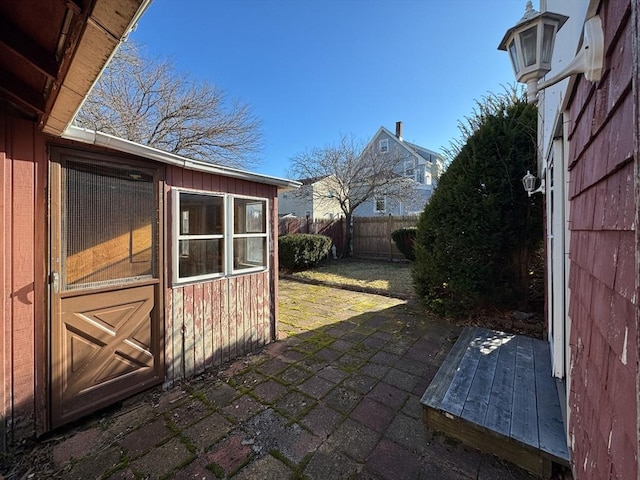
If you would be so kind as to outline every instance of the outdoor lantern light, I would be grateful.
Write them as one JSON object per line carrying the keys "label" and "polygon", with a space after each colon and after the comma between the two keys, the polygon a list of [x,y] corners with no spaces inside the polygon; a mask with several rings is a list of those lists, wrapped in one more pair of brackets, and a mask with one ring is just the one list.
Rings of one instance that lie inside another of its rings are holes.
{"label": "outdoor lantern light", "polygon": [[600,18],[596,16],[591,18],[585,23],[582,47],[576,57],[559,73],[552,78],[539,84],[538,81],[550,71],[556,33],[567,20],[567,16],[550,12],[538,12],[532,8],[532,1],[527,1],[525,14],[518,24],[508,30],[497,49],[509,52],[513,68],[518,82],[527,83],[528,101],[532,103],[536,102],[538,90],[546,88],[576,73],[585,73],[586,78],[591,81],[600,80],[603,61],[604,40]]}
{"label": "outdoor lantern light", "polygon": [[522,178],[522,182],[525,190],[528,194],[529,197],[535,193],[540,193],[545,194],[545,180],[542,178],[540,186],[538,189],[535,189],[536,177],[527,170],[527,174]]}

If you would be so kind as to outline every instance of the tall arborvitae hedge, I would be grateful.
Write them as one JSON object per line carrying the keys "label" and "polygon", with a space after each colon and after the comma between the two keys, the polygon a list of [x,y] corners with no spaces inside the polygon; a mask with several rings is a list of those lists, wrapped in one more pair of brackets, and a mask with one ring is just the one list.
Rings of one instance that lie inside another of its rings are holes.
{"label": "tall arborvitae hedge", "polygon": [[537,109],[514,91],[484,98],[474,113],[461,128],[464,137],[454,147],[455,154],[446,172],[441,176],[438,186],[419,219],[415,248],[417,256],[413,266],[413,276],[416,292],[429,308],[439,313],[452,316],[467,314],[477,307],[489,304],[526,308],[531,256],[542,240],[542,197],[539,193],[529,198],[523,188],[521,180],[528,170],[536,173]]}

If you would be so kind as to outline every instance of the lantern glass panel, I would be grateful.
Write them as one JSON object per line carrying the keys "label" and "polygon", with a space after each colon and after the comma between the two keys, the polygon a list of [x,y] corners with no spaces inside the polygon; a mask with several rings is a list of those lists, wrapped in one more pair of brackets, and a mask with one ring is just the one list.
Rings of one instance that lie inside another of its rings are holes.
{"label": "lantern glass panel", "polygon": [[508,48],[512,63],[516,75],[518,74],[520,70],[517,53],[516,45],[515,40],[512,40]]}
{"label": "lantern glass panel", "polygon": [[520,34],[521,48],[523,56],[523,63],[525,68],[536,64],[537,59],[536,55],[537,45],[537,27],[533,26]]}
{"label": "lantern glass panel", "polygon": [[551,62],[553,46],[553,42],[555,29],[554,25],[550,24],[544,24],[543,33],[542,49],[541,62],[546,64],[550,64]]}

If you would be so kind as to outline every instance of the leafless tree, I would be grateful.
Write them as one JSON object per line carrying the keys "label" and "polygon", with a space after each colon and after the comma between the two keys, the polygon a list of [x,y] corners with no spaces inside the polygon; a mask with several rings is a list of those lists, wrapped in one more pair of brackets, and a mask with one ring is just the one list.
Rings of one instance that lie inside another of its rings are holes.
{"label": "leafless tree", "polygon": [[262,141],[260,122],[252,113],[249,106],[235,101],[228,102],[223,90],[207,82],[195,80],[177,70],[173,61],[148,58],[142,55],[142,49],[138,44],[127,42],[121,46],[93,89],[76,118],[75,123],[79,126],[92,129],[151,146],[171,153],[233,167],[246,167],[257,163],[257,154],[261,147]]}
{"label": "leafless tree", "polygon": [[348,256],[351,251],[352,232],[350,226],[355,209],[364,203],[378,196],[385,196],[389,201],[402,202],[409,201],[416,195],[415,182],[403,176],[405,155],[394,146],[386,152],[380,152],[373,142],[367,145],[351,136],[343,135],[338,143],[320,147],[311,148],[291,158],[288,176],[300,179],[325,179],[325,188],[312,190],[300,188],[299,195],[312,195],[316,205],[338,204],[346,222],[343,256]]}

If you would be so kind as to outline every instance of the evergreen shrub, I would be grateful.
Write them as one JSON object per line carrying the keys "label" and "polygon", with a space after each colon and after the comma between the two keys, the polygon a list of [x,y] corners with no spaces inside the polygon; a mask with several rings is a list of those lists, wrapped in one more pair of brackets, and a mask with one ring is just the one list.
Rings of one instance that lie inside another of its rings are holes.
{"label": "evergreen shrub", "polygon": [[520,179],[529,171],[536,172],[537,111],[534,105],[528,104],[523,96],[505,95],[486,98],[463,132],[464,138],[457,147],[448,168],[440,178],[438,185],[421,215],[418,223],[412,274],[416,292],[426,306],[435,312],[449,316],[469,315],[475,308],[491,305],[522,309],[527,308],[527,296],[532,257],[542,240],[542,195],[527,196]]}
{"label": "evergreen shrub", "polygon": [[318,262],[327,256],[332,246],[332,239],[328,236],[312,234],[296,234],[281,235],[278,239],[278,255],[280,266],[287,270],[294,271],[308,269],[318,264]]}
{"label": "evergreen shrub", "polygon": [[414,245],[417,232],[417,227],[407,227],[405,228],[397,229],[390,234],[397,248],[408,260],[413,261],[415,260],[415,250]]}

